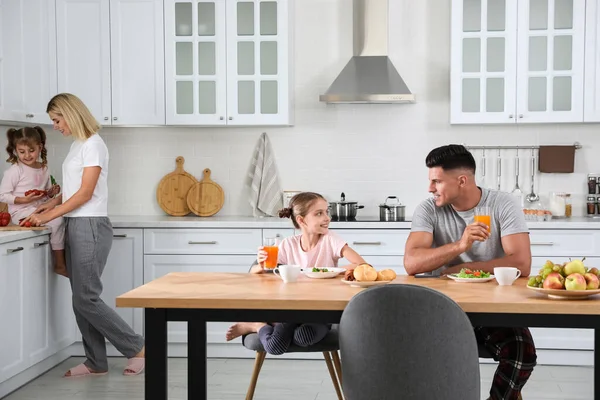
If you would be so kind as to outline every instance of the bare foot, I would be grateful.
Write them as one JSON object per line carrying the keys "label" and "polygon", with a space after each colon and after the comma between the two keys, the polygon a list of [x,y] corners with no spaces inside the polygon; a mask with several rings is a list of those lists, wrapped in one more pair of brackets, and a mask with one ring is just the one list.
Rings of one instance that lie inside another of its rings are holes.
{"label": "bare foot", "polygon": [[242,323],[237,323],[229,327],[226,334],[226,340],[229,341],[241,336],[252,333],[257,333],[262,327],[266,325],[265,323],[257,322],[253,323],[246,322]]}
{"label": "bare foot", "polygon": [[145,356],[145,345],[140,352],[134,357],[138,358],[144,358]]}

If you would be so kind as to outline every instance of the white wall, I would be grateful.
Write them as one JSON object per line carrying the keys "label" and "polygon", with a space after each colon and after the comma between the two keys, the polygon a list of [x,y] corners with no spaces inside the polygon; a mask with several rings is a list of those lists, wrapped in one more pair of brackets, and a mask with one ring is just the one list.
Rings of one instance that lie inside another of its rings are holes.
{"label": "white wall", "polygon": [[[427,171],[423,159],[433,147],[450,143],[499,145],[566,144],[578,141],[585,147],[576,154],[575,174],[543,174],[535,187],[541,192],[568,191],[575,195],[574,214],[583,214],[585,207],[586,173],[600,171],[600,125],[470,126],[449,126],[450,2],[437,0],[390,0],[390,57],[409,87],[417,96],[417,105],[326,105],[318,101],[319,94],[323,93],[347,62],[352,53],[351,0],[296,0],[295,5],[295,86],[296,116],[295,126],[289,128],[105,128],[101,132],[110,149],[110,214],[163,214],[156,201],[155,190],[161,178],[175,168],[175,156],[181,155],[186,158],[186,170],[199,178],[205,167],[212,168],[212,178],[223,187],[226,197],[225,207],[218,215],[247,215],[249,209],[243,195],[243,182],[256,141],[261,132],[267,131],[276,154],[283,190],[309,190],[319,192],[336,201],[343,190],[350,199],[366,206],[358,215],[378,215],[378,205],[389,195],[397,195],[406,206],[409,216],[417,203],[427,197]],[[51,167],[60,178],[60,164],[70,145],[70,139],[63,139],[48,126]],[[505,154],[504,164],[511,176],[505,176],[503,189],[510,190],[513,185],[513,151]],[[521,175],[521,186],[529,189],[530,178]],[[494,162],[488,164],[488,174],[493,173]],[[528,163],[521,174],[530,172]]]}

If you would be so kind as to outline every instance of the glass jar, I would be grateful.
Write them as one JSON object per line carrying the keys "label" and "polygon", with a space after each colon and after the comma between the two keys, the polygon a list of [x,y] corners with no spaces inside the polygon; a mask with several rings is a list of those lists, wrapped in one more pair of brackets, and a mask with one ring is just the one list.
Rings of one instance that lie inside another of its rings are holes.
{"label": "glass jar", "polygon": [[595,215],[596,213],[596,198],[593,196],[588,196],[587,199],[587,215]]}
{"label": "glass jar", "polygon": [[596,190],[597,180],[596,176],[588,176],[588,194],[596,194]]}
{"label": "glass jar", "polygon": [[560,218],[564,218],[566,215],[566,193],[562,192],[552,192],[549,197],[549,208],[551,212],[553,217]]}

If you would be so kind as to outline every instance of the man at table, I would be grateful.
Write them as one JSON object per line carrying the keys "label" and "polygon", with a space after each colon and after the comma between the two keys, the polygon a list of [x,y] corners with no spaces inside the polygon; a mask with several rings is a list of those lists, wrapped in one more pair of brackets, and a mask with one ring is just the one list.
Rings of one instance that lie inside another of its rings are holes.
{"label": "man at table", "polygon": [[[406,244],[404,265],[408,275],[423,274],[439,275],[457,272],[464,268],[493,272],[493,267],[506,266],[518,268],[524,276],[528,276],[531,268],[531,256],[529,235],[523,212],[510,194],[478,187],[475,181],[476,163],[471,153],[462,145],[447,145],[432,150],[426,158],[426,164],[429,169],[429,191],[434,197],[422,202],[414,212],[410,234]],[[491,400],[509,400],[521,398],[520,392],[536,364],[536,351],[529,329],[518,328],[474,327],[477,343],[484,344],[499,364],[493,379],[490,395]],[[474,220],[474,209],[485,205],[491,209],[491,228]]]}

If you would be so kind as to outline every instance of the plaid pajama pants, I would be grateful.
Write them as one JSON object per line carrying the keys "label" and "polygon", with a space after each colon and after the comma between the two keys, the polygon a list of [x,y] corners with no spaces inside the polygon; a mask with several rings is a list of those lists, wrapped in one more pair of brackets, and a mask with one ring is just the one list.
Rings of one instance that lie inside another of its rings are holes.
{"label": "plaid pajama pants", "polygon": [[490,394],[491,400],[519,400],[521,390],[531,375],[537,359],[535,345],[529,329],[525,328],[474,327],[477,343],[483,344],[499,364],[493,379]]}

